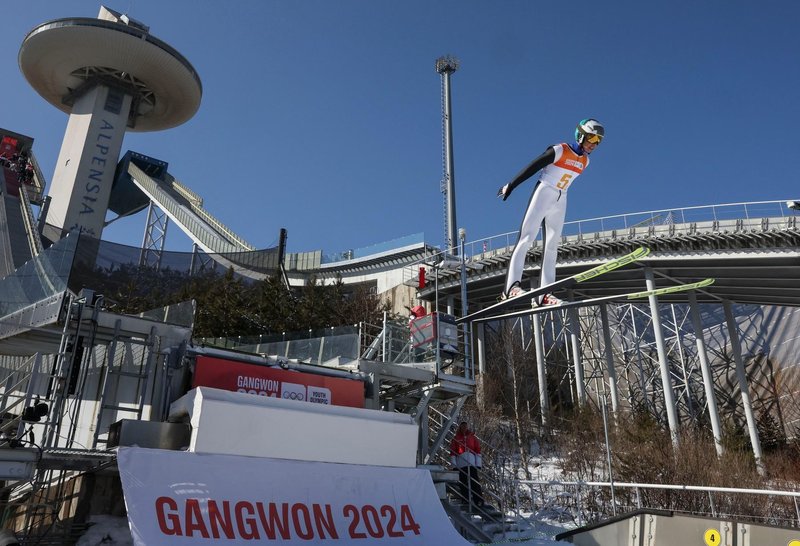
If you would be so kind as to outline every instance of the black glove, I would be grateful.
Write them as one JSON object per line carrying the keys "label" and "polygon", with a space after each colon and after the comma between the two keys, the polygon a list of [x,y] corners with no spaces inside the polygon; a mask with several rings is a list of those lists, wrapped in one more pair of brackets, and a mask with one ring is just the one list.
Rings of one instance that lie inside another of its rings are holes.
{"label": "black glove", "polygon": [[502,198],[505,202],[510,195],[512,191],[508,183],[498,190],[497,196]]}

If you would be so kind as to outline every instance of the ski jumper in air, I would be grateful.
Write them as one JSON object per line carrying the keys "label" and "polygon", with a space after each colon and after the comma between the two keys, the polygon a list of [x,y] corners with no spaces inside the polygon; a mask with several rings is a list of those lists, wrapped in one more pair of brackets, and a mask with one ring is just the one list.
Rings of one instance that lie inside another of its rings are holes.
{"label": "ski jumper in air", "polygon": [[[521,225],[518,239],[510,260],[502,298],[513,297],[522,293],[521,281],[527,252],[531,247],[541,226],[542,230],[543,252],[541,268],[540,286],[545,286],[554,282],[558,246],[565,217],[567,201],[567,191],[571,184],[589,166],[589,156],[604,137],[604,127],[595,119],[584,119],[577,126],[575,132],[575,142],[571,144],[563,143],[550,146],[497,193],[505,201],[516,187],[540,171],[539,180],[535,187]],[[535,303],[539,305],[554,305],[562,302],[548,293]]]}

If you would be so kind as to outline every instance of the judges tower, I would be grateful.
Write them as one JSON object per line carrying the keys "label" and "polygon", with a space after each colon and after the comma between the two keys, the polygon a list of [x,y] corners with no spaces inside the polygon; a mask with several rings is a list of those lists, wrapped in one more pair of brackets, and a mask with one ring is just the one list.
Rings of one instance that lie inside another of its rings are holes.
{"label": "judges tower", "polygon": [[47,220],[49,226],[44,235],[54,241],[74,229],[101,238],[115,170],[126,130],[137,131],[155,131],[175,127],[189,120],[199,108],[203,86],[193,66],[178,51],[148,33],[150,28],[122,14],[101,6],[98,18],[77,18],[59,19],[42,24],[30,31],[23,41],[18,57],[20,69],[31,86],[48,102],[70,116],[49,192],[51,199]]}

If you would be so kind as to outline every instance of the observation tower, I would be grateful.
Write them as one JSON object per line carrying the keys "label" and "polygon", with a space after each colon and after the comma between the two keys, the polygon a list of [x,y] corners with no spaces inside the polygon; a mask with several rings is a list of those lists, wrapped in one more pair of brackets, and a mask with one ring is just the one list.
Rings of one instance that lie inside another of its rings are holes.
{"label": "observation tower", "polygon": [[175,127],[189,120],[199,108],[202,94],[202,84],[194,68],[178,51],[149,33],[149,27],[102,5],[98,18],[66,18],[43,23],[29,32],[23,41],[18,58],[20,69],[29,83],[46,101],[70,116],[49,192],[51,200],[47,217],[48,228],[44,235],[55,241],[74,229],[101,238],[116,168],[125,131],[156,131]]}

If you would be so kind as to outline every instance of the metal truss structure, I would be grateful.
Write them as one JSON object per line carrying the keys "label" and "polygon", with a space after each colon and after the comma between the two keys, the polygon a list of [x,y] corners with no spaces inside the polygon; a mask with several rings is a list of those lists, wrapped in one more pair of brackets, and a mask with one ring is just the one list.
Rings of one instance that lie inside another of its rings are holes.
{"label": "metal truss structure", "polygon": [[[557,278],[573,275],[641,246],[651,248],[649,256],[637,261],[639,266],[618,269],[586,282],[565,298],[570,301],[605,297],[715,278],[713,286],[688,293],[654,297],[641,304],[606,304],[514,318],[497,317],[497,323],[473,324],[479,374],[486,371],[486,329],[501,329],[513,320],[529,350],[534,347],[542,424],[549,422],[551,397],[579,406],[609,397],[614,411],[629,407],[648,411],[666,425],[676,446],[681,425],[691,421],[711,426],[718,451],[722,451],[722,422],[746,429],[759,468],[763,471],[759,426],[775,419],[785,435],[794,437],[797,421],[794,394],[798,389],[796,336],[777,315],[796,318],[794,311],[800,307],[800,241],[795,200],[728,204],[628,214],[566,223],[559,251]],[[435,285],[419,292],[422,298],[447,301],[452,308],[475,309],[494,303],[503,283],[517,234],[506,234],[471,243],[461,255],[462,267],[427,271]],[[535,282],[543,250],[537,241],[526,255],[526,281]]]}
{"label": "metal truss structure", "polygon": [[[748,430],[756,458],[761,459],[759,421],[772,419],[790,437],[796,434],[800,407],[795,400],[798,387],[794,371],[782,369],[777,365],[771,348],[776,342],[792,347],[797,337],[785,323],[797,321],[798,310],[749,305],[699,304],[693,297],[689,304],[624,304],[559,310],[514,321],[512,327],[518,330],[523,349],[537,355],[537,373],[542,424],[546,426],[551,417],[553,403],[563,405],[601,404],[608,400],[613,411],[646,411],[671,430],[675,439],[678,426],[690,424],[710,428],[720,454],[723,422]],[[493,323],[494,332],[509,325]]]}
{"label": "metal truss structure", "polygon": [[148,207],[148,211],[145,232],[141,251],[140,266],[146,266],[156,269],[160,268],[166,237],[167,230],[169,223],[169,217],[156,205],[151,201]]}

